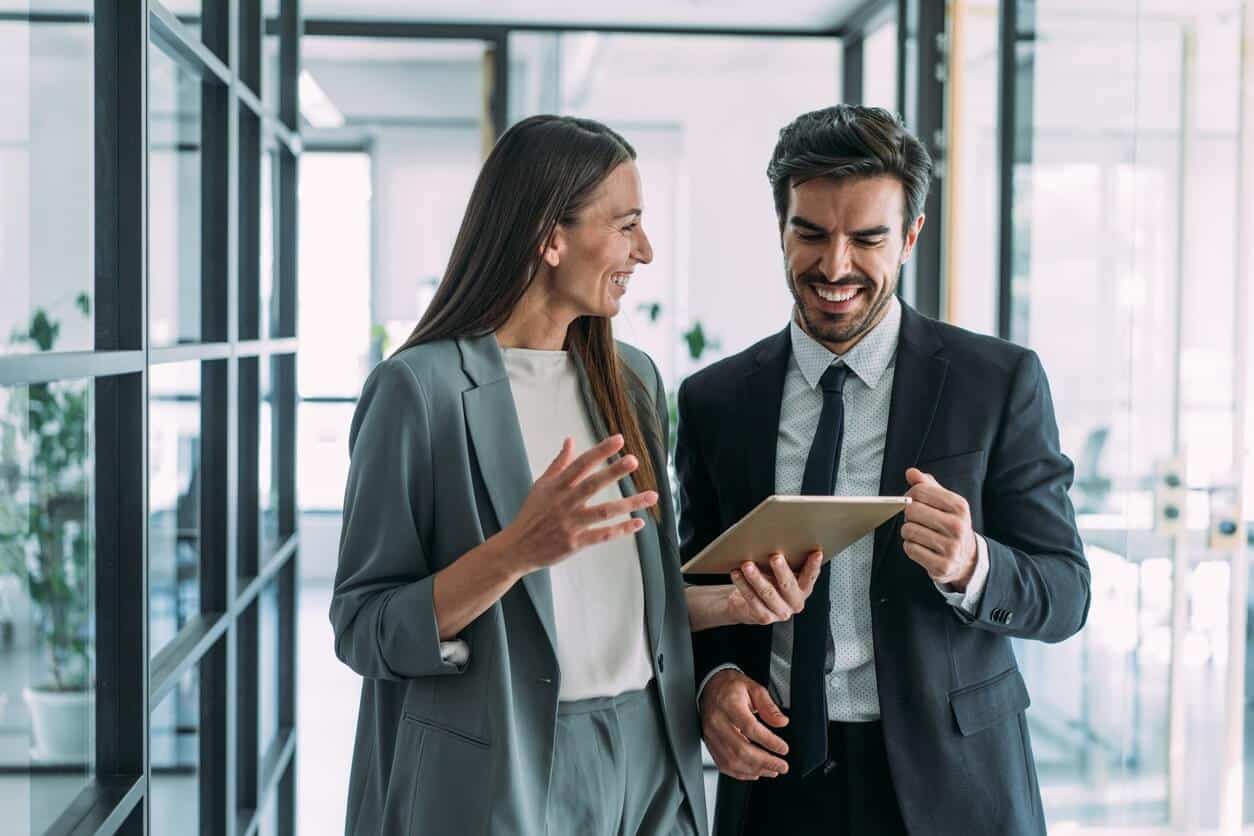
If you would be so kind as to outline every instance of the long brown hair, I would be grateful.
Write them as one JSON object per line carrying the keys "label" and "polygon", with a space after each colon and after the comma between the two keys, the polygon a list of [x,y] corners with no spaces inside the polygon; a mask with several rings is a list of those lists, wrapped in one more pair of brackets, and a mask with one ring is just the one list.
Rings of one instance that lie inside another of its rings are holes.
{"label": "long brown hair", "polygon": [[[557,224],[574,225],[599,186],[617,166],[637,158],[634,148],[620,135],[599,122],[582,118],[541,115],[528,118],[509,128],[493,147],[476,181],[445,272],[430,305],[398,353],[414,345],[444,339],[488,335],[504,325],[533,280],[541,261],[541,251]],[[610,433],[624,435],[624,452],[636,454],[640,465],[633,477],[638,491],[658,490],[659,478],[631,401],[633,395],[644,405],[651,401],[642,381],[619,359],[609,318],[584,315],[570,325],[565,346],[578,357],[586,371],[593,396]],[[646,423],[660,449],[660,427],[650,421]]]}

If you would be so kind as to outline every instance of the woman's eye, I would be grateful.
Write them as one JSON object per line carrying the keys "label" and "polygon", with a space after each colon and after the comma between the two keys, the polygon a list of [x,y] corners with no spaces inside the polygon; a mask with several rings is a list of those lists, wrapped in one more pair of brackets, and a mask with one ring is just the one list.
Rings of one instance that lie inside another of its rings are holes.
{"label": "woman's eye", "polygon": [[621,231],[628,232],[632,232],[637,228],[638,224],[636,223],[632,223],[623,227]]}

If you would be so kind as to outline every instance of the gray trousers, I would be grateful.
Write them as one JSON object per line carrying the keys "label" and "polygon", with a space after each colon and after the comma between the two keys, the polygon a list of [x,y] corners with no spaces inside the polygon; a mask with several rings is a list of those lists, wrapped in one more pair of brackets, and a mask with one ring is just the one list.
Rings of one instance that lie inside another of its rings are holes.
{"label": "gray trousers", "polygon": [[644,689],[615,696],[559,703],[553,767],[545,829],[552,836],[695,836],[694,822],[667,741],[653,682]]}

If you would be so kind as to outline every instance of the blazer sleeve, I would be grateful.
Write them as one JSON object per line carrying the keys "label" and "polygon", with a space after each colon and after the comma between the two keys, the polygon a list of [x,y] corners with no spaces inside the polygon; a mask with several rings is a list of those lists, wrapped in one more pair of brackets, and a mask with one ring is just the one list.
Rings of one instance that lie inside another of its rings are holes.
{"label": "blazer sleeve", "polygon": [[[687,562],[721,534],[718,500],[701,447],[701,421],[695,410],[689,383],[685,382],[678,391],[678,418],[676,436],[675,464],[678,484],[678,525],[681,562]],[[714,668],[735,662],[735,625],[707,629],[693,633],[694,674],[696,682],[702,683]],[[726,583],[723,578],[712,576],[694,576],[687,579],[696,584]]]}
{"label": "blazer sleeve", "polygon": [[395,680],[460,673],[465,667],[443,659],[433,600],[433,574],[423,542],[430,542],[429,526],[433,515],[433,471],[428,404],[419,382],[405,363],[395,360],[382,362],[367,380],[352,421],[350,436],[350,464],[344,503],[342,533],[330,611],[337,657],[363,677]]}
{"label": "blazer sleeve", "polygon": [[989,467],[983,490],[985,535],[989,556],[989,568],[984,591],[976,612],[971,616],[978,627],[1015,637],[1055,642],[1071,637],[1084,626],[1090,603],[1090,574],[1068,493],[1073,477],[1073,464],[1061,453],[1058,429],[1047,379],[1036,353],[1024,352],[1014,373],[999,432],[989,458]]}

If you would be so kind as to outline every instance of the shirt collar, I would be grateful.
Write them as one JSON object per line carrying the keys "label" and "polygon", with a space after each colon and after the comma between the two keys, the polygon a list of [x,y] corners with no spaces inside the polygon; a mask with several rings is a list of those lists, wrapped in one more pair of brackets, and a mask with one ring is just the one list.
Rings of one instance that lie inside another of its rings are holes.
{"label": "shirt collar", "polygon": [[840,360],[870,389],[874,389],[894,359],[898,345],[902,315],[900,302],[894,294],[890,301],[888,310],[883,319],[852,348],[844,355],[836,355],[825,346],[807,334],[798,324],[795,315],[789,325],[793,358],[810,388],[817,388],[822,375],[833,362]]}

